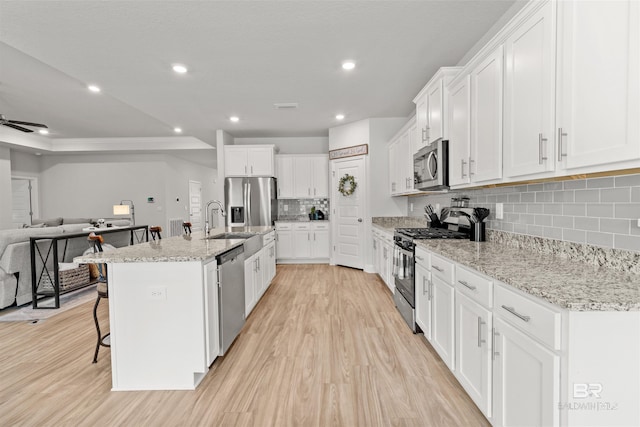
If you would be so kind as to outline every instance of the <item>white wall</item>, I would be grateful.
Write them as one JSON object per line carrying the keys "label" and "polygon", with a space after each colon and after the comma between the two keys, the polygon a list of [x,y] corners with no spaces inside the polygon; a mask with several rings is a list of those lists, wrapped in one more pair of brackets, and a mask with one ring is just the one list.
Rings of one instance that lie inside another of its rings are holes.
{"label": "white wall", "polygon": [[326,154],[329,150],[329,137],[270,137],[268,138],[234,138],[234,145],[250,145],[271,144],[276,146],[278,150],[277,154]]}
{"label": "white wall", "polygon": [[12,223],[12,208],[11,185],[11,162],[10,149],[6,147],[0,147],[0,229],[6,229],[13,228]]}
{"label": "white wall", "polygon": [[[203,182],[203,197],[213,197],[214,191],[213,182],[216,176],[216,170],[165,154],[78,154],[76,155],[56,155],[42,156],[41,189],[41,217],[88,217],[92,218],[113,217],[112,207],[125,198],[135,201],[136,224],[159,225],[168,228],[168,218],[188,218],[188,183],[189,179]],[[155,203],[147,203],[147,197],[154,197]]]}
{"label": "white wall", "polygon": [[329,150],[333,150],[348,147],[365,144],[369,144],[370,138],[369,132],[370,118],[358,121],[329,129]]}

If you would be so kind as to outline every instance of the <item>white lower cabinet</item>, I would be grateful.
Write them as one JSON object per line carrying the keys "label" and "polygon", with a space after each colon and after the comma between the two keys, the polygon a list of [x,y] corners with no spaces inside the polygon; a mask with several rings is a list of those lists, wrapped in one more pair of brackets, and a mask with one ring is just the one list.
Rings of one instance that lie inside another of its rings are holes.
{"label": "white lower cabinet", "polygon": [[455,296],[456,316],[455,326],[456,334],[456,368],[455,375],[460,383],[485,416],[491,417],[491,376],[492,368],[491,347],[492,315],[490,311],[471,299],[457,291]]}
{"label": "white lower cabinet", "polygon": [[255,254],[245,260],[244,268],[245,280],[245,316],[248,316],[256,304],[257,300],[256,284],[257,278],[257,262],[258,254]]}
{"label": "white lower cabinet", "polygon": [[277,260],[281,263],[327,262],[329,258],[329,249],[330,245],[329,232],[329,222],[321,221],[323,222],[299,222],[295,223],[277,222],[276,227],[277,240],[276,251]]}
{"label": "white lower cabinet", "polygon": [[416,324],[420,327],[424,334],[425,338],[431,342],[432,337],[432,328],[431,321],[432,317],[431,302],[431,273],[416,260],[415,273],[415,306]]}
{"label": "white lower cabinet", "polygon": [[394,250],[393,236],[387,233],[375,230],[372,232],[373,242],[373,257],[374,269],[393,294],[395,290],[395,280],[393,274],[393,248]]}
{"label": "white lower cabinet", "polygon": [[453,371],[455,367],[454,334],[454,288],[436,275],[432,275],[432,336],[431,343],[434,348],[448,367]]}
{"label": "white lower cabinet", "polygon": [[494,370],[493,381],[494,387],[493,426],[559,426],[559,396],[560,358],[555,354],[501,319],[497,317],[494,322],[493,335],[494,348],[493,352],[494,362],[493,366]]}
{"label": "white lower cabinet", "polygon": [[205,293],[205,328],[206,350],[206,358],[207,366],[211,366],[214,361],[220,352],[219,327],[218,287],[217,262],[215,259],[204,265]]}
{"label": "white lower cabinet", "polygon": [[261,249],[261,250],[245,260],[244,268],[245,274],[245,316],[248,316],[262,296],[266,291],[275,275],[275,242],[272,241]]}

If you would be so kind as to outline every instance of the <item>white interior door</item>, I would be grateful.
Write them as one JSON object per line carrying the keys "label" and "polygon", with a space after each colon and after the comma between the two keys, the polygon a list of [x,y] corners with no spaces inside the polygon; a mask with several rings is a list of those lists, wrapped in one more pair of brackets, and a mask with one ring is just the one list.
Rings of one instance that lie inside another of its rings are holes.
{"label": "white interior door", "polygon": [[189,203],[190,221],[192,225],[192,231],[201,230],[202,228],[202,186],[200,182],[194,181],[189,181]]}
{"label": "white interior door", "polygon": [[24,224],[31,225],[33,216],[37,214],[35,205],[36,191],[35,179],[29,178],[12,178],[11,182],[12,188],[12,222],[15,227],[20,227]]}
{"label": "white interior door", "polygon": [[[332,161],[331,170],[331,178],[333,242],[333,260],[335,264],[356,268],[363,269],[365,259],[364,252],[365,248],[364,227],[364,208],[366,200],[365,163],[364,157],[360,156],[341,160]],[[339,180],[347,174],[354,176],[357,186],[353,195],[345,196],[338,191]]]}

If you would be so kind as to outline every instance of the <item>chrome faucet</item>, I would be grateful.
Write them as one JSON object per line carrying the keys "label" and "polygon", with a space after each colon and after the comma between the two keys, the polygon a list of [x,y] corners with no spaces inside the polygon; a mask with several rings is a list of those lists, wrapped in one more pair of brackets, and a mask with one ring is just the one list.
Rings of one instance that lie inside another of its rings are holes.
{"label": "chrome faucet", "polygon": [[209,221],[209,209],[210,205],[214,204],[218,205],[221,211],[222,216],[226,218],[226,212],[225,212],[223,203],[217,200],[211,200],[206,204],[206,208],[205,210],[206,214],[205,221],[205,234],[209,236],[211,228]]}

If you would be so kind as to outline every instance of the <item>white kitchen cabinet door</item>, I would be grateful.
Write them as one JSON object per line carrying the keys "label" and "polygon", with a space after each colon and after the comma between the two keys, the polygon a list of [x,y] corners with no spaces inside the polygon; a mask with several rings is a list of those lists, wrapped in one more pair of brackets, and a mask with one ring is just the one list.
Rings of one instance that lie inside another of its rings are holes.
{"label": "white kitchen cabinet door", "polygon": [[398,161],[397,169],[399,173],[399,185],[402,193],[407,194],[413,192],[413,158],[411,148],[411,143],[412,141],[409,136],[410,132],[410,128],[400,136],[399,147],[397,162]]}
{"label": "white kitchen cabinet door", "polygon": [[329,198],[329,164],[327,156],[315,156],[311,157],[312,167],[313,192],[312,196],[315,198]]}
{"label": "white kitchen cabinet door", "polygon": [[293,258],[311,258],[311,245],[312,231],[309,229],[299,229],[293,231]]}
{"label": "white kitchen cabinet door", "polygon": [[268,272],[266,282],[266,287],[268,288],[273,280],[276,274],[276,247],[275,242],[271,242],[266,248],[267,257],[265,262],[266,266]]}
{"label": "white kitchen cabinet door", "polygon": [[245,260],[244,265],[245,295],[245,317],[248,317],[257,302],[258,296],[256,292],[256,275],[257,271],[256,254],[255,254]]}
{"label": "white kitchen cabinet door", "polygon": [[276,230],[276,253],[277,259],[289,259],[294,258],[293,233],[291,230]]}
{"label": "white kitchen cabinet door", "polygon": [[558,146],[553,161],[563,162],[566,156],[566,169],[612,163],[640,158],[640,4],[637,0],[615,1],[574,1],[558,1],[558,81],[557,130]]}
{"label": "white kitchen cabinet door", "polygon": [[414,148],[418,142],[416,141],[417,135],[417,125],[415,121],[409,127],[408,134],[407,157],[407,161],[406,166],[408,182],[408,188],[410,192],[418,192],[415,188],[414,160],[413,158]]}
{"label": "white kitchen cabinet door", "polygon": [[470,181],[479,182],[502,178],[502,112],[503,100],[502,96],[503,82],[503,47],[500,46],[471,72],[471,130],[469,170]]}
{"label": "white kitchen cabinet door", "polygon": [[559,426],[559,357],[496,316],[494,320],[494,329],[493,400],[493,426]]}
{"label": "white kitchen cabinet door", "polygon": [[431,279],[432,283],[432,337],[431,344],[451,371],[454,371],[455,365],[454,360],[455,356],[454,327],[454,288],[446,283],[436,276],[432,275]]}
{"label": "white kitchen cabinet door", "polygon": [[205,280],[206,312],[205,310],[206,322],[206,343],[207,355],[206,353],[207,366],[211,366],[220,352],[219,325],[218,289],[217,262],[214,260],[204,265]]}
{"label": "white kitchen cabinet door", "polygon": [[272,147],[252,147],[248,149],[248,166],[249,176],[253,176],[270,177],[274,176],[274,156]]}
{"label": "white kitchen cabinet door", "polygon": [[456,376],[463,387],[485,416],[491,417],[491,375],[492,371],[491,340],[492,326],[491,322],[492,316],[491,312],[458,291],[455,295],[456,319],[455,323],[456,335]]}
{"label": "white kitchen cabinet door", "polygon": [[299,198],[308,198],[312,197],[313,186],[312,179],[313,176],[312,171],[312,161],[310,157],[296,157],[294,160],[294,197]]}
{"label": "white kitchen cabinet door", "polygon": [[470,182],[469,173],[470,116],[470,79],[467,75],[449,90],[448,114],[449,132],[449,182],[451,186],[465,184]]}
{"label": "white kitchen cabinet door", "polygon": [[311,258],[329,258],[329,231],[328,224],[325,228],[319,229],[313,229],[312,234]]}
{"label": "white kitchen cabinet door", "polygon": [[388,148],[389,173],[389,177],[390,195],[398,195],[401,191],[398,167],[399,162],[398,160],[400,155],[399,152],[399,147],[400,145],[398,139],[390,144]]}
{"label": "white kitchen cabinet door", "polygon": [[263,247],[256,257],[257,268],[256,276],[255,289],[257,297],[256,299],[256,303],[258,302],[268,287],[270,270],[269,272],[268,257],[269,259],[267,247]]}
{"label": "white kitchen cabinet door", "polygon": [[427,137],[428,115],[428,97],[426,93],[425,94],[416,99],[416,119],[415,142],[412,153],[414,153],[425,147],[429,144]]}
{"label": "white kitchen cabinet door", "polygon": [[225,176],[248,176],[249,171],[248,168],[248,152],[246,147],[238,146],[224,146],[224,153],[225,157],[224,161],[225,171]]}
{"label": "white kitchen cabinet door", "polygon": [[278,198],[294,198],[294,190],[293,186],[294,180],[294,175],[293,164],[294,158],[290,156],[282,155],[275,156]]}
{"label": "white kitchen cabinet door", "polygon": [[422,330],[426,339],[430,341],[432,340],[431,319],[432,314],[431,305],[431,273],[424,268],[420,264],[416,263],[415,268],[415,297],[416,323]]}
{"label": "white kitchen cabinet door", "polygon": [[391,289],[393,289],[393,283],[392,266],[392,262],[393,253],[390,245],[383,240],[382,245],[381,271],[380,275],[387,286]]}
{"label": "white kitchen cabinet door", "polygon": [[427,116],[428,120],[427,129],[427,139],[429,144],[442,138],[444,134],[443,117],[444,101],[443,97],[444,92],[442,79],[437,79],[427,90],[427,95],[428,99],[427,104],[428,113]]}
{"label": "white kitchen cabinet door", "polygon": [[504,176],[509,177],[528,175],[553,171],[555,167],[554,154],[554,144],[555,138],[553,125],[555,100],[554,95],[555,63],[555,2],[549,1],[516,29],[505,41],[504,133]]}

